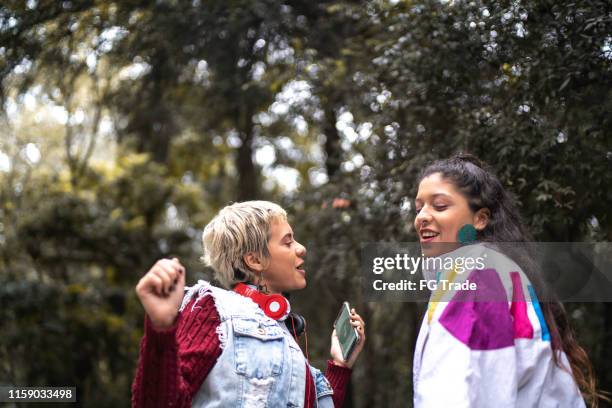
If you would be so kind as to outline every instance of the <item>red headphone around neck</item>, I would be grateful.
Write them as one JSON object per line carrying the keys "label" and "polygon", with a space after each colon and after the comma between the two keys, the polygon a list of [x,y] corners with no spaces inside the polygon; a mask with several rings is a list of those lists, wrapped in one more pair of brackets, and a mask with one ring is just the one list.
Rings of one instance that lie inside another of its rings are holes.
{"label": "red headphone around neck", "polygon": [[267,316],[275,320],[283,320],[290,314],[290,305],[287,299],[283,296],[279,294],[264,294],[255,289],[254,289],[243,283],[238,283],[234,288],[234,292],[251,299],[262,309]]}

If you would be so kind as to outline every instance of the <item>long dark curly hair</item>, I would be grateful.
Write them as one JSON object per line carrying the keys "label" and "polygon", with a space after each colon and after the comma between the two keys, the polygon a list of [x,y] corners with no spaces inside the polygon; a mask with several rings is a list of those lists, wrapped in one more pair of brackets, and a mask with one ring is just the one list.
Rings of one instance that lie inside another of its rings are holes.
{"label": "long dark curly hair", "polygon": [[[505,246],[503,251],[523,269],[540,299],[550,300],[553,296],[547,293],[543,298],[544,290],[543,279],[534,259],[533,250],[529,243],[535,241],[526,227],[512,198],[505,189],[500,181],[487,165],[471,154],[458,154],[450,158],[436,161],[424,169],[419,176],[418,183],[428,176],[438,173],[446,180],[451,182],[467,199],[471,210],[475,212],[483,208],[490,210],[490,217],[486,227],[478,233],[478,240],[482,242],[501,243],[507,242],[513,244]],[[560,359],[560,351],[565,352],[569,361],[571,372],[584,397],[592,407],[596,407],[600,398],[609,401],[605,394],[598,391],[592,363],[584,349],[579,345],[569,322],[566,310],[560,301],[542,301],[541,307],[550,332],[554,363],[567,371]]]}

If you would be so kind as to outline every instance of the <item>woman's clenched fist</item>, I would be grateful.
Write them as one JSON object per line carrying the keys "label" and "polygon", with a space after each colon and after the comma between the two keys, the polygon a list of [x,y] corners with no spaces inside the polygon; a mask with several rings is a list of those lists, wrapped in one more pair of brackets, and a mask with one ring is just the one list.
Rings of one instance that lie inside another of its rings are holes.
{"label": "woman's clenched fist", "polygon": [[171,327],[174,323],[180,307],[183,298],[185,282],[185,269],[176,257],[172,259],[161,259],[157,261],[145,275],[141,278],[136,287],[135,291],[154,327],[158,329],[163,329]]}

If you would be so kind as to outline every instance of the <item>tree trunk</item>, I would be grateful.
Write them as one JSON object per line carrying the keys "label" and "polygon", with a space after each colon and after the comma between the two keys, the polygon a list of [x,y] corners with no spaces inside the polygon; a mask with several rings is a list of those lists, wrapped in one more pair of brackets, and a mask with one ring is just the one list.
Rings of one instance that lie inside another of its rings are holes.
{"label": "tree trunk", "polygon": [[150,101],[152,102],[150,107],[151,117],[151,121],[148,129],[148,141],[144,142],[148,145],[148,150],[151,154],[153,160],[159,163],[167,163],[169,158],[170,141],[176,129],[173,122],[172,114],[169,110],[164,101],[164,77],[167,70],[160,65],[164,63],[159,60],[157,69],[153,67],[153,96]]}
{"label": "tree trunk", "polygon": [[238,150],[236,158],[236,166],[238,174],[237,195],[239,201],[251,200],[259,198],[258,177],[257,170],[253,161],[253,149],[252,145],[253,141],[252,126],[246,126],[246,128],[241,134],[241,139],[242,143]]}
{"label": "tree trunk", "polygon": [[324,107],[325,116],[324,131],[326,137],[325,146],[326,159],[325,164],[328,176],[331,180],[338,171],[340,167],[342,157],[341,156],[340,136],[336,126],[337,119],[334,104],[329,102]]}
{"label": "tree trunk", "polygon": [[177,127],[170,109],[166,100],[166,90],[173,85],[172,81],[168,81],[168,77],[172,79],[175,75],[167,64],[166,54],[160,51],[154,56],[150,75],[144,80],[141,91],[137,97],[149,101],[142,106],[135,105],[136,111],[128,128],[128,133],[133,133],[137,140],[136,147],[138,152],[149,153],[153,161],[164,164],[168,164],[171,140],[177,131]]}

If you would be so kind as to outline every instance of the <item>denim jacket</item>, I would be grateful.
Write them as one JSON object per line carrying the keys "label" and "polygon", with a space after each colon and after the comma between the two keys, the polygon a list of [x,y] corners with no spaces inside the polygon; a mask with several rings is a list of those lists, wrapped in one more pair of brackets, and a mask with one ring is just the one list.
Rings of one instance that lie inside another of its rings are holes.
{"label": "denim jacket", "polygon": [[[223,350],[219,358],[192,401],[192,406],[198,408],[207,407],[303,407],[305,395],[306,373],[306,360],[300,348],[283,323],[278,322],[266,316],[260,308],[250,299],[234,292],[221,289],[201,280],[195,286],[188,288],[181,307],[181,312],[196,294],[197,298],[192,307],[197,308],[198,301],[205,296],[212,296],[221,321],[217,331]],[[316,406],[320,408],[333,408],[332,389],[328,381],[321,371],[308,365],[316,390]]]}

